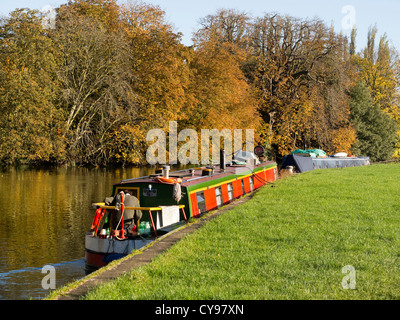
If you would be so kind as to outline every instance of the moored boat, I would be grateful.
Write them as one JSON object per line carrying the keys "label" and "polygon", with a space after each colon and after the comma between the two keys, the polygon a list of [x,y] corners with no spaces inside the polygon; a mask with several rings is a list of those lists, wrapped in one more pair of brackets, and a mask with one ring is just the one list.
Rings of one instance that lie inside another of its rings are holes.
{"label": "moored boat", "polygon": [[[355,157],[353,156],[349,157],[346,153],[342,152],[331,156],[319,156],[312,152],[307,152],[307,150],[302,152],[295,152],[289,155],[284,156],[282,161],[281,168],[284,169],[294,170],[300,173],[318,169],[337,168],[342,168],[363,166],[370,165],[370,157]],[[323,152],[322,150],[316,149],[318,151]]]}
{"label": "moored boat", "polygon": [[153,241],[158,237],[167,233],[191,219],[199,217],[205,213],[223,206],[264,185],[277,179],[277,163],[270,161],[260,163],[253,155],[245,161],[233,161],[225,166],[225,159],[218,165],[182,170],[171,172],[169,166],[165,166],[149,176],[125,180],[113,185],[112,195],[103,202],[93,204],[96,212],[90,231],[85,236],[85,247],[86,271],[90,272],[145,246]]}

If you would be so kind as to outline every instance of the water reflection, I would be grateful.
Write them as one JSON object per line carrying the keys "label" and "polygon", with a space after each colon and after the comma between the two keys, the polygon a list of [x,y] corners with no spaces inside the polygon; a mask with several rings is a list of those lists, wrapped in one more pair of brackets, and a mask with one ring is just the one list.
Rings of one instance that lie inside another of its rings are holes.
{"label": "water reflection", "polygon": [[74,279],[84,276],[84,236],[91,224],[94,213],[90,203],[101,201],[110,194],[113,184],[125,179],[147,175],[154,172],[154,168],[132,168],[100,169],[78,168],[34,169],[15,168],[0,171],[0,239],[2,246],[0,253],[0,299],[19,299],[38,298],[44,296],[49,292],[41,288],[41,281],[44,276],[41,272],[41,268],[45,265],[51,264],[56,266],[56,282],[58,287]]}

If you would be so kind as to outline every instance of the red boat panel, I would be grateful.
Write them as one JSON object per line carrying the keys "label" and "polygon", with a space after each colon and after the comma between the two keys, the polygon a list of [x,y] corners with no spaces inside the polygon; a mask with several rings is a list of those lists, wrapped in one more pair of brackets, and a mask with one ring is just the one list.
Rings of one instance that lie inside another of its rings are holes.
{"label": "red boat panel", "polygon": [[266,180],[270,182],[275,181],[275,170],[273,169],[271,170],[269,170],[265,172],[266,176]]}
{"label": "red boat panel", "polygon": [[250,177],[246,177],[244,178],[243,179],[245,192],[246,194],[250,192],[251,192],[250,181],[249,182]]}
{"label": "red boat panel", "polygon": [[199,215],[199,211],[198,207],[197,198],[195,193],[192,193],[190,196],[191,206],[192,212],[192,216],[194,217]]}
{"label": "red boat panel", "polygon": [[222,184],[224,185],[221,185],[222,196],[223,202],[224,204],[229,203],[229,198],[227,184]]}
{"label": "red boat panel", "polygon": [[254,185],[256,189],[264,185],[265,183],[265,176],[264,172],[260,172],[254,175]]}
{"label": "red boat panel", "polygon": [[243,193],[242,188],[241,179],[239,179],[232,182],[233,187],[234,197],[236,198],[240,197]]}
{"label": "red boat panel", "polygon": [[205,199],[206,203],[206,207],[207,211],[209,211],[217,208],[217,204],[215,192],[215,188],[210,188],[205,190],[204,191]]}

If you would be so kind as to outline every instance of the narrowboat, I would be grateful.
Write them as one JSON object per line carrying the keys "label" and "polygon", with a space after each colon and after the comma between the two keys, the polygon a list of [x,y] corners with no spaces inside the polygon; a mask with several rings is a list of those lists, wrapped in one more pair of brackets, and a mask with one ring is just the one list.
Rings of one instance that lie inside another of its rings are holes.
{"label": "narrowboat", "polygon": [[111,197],[106,198],[104,202],[92,204],[96,211],[90,231],[85,235],[85,252],[86,272],[89,273],[150,243],[158,237],[167,233],[185,223],[190,219],[195,219],[207,212],[214,210],[231,202],[277,179],[277,163],[270,161],[260,162],[255,155],[251,153],[251,157],[237,157],[229,163],[225,164],[225,157],[221,156],[221,162],[217,165],[182,170],[171,172],[169,166],[164,166],[153,174],[148,176],[121,181],[113,186]]}

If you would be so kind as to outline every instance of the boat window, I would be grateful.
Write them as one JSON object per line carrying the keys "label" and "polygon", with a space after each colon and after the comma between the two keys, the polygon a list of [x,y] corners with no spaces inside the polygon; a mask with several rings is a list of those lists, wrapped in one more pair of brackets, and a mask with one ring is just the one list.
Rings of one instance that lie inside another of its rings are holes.
{"label": "boat window", "polygon": [[232,183],[228,183],[227,185],[229,200],[233,200],[234,199],[233,188]]}
{"label": "boat window", "polygon": [[250,183],[250,187],[251,191],[254,191],[254,183],[253,176],[250,176],[249,179]]}
{"label": "boat window", "polygon": [[244,179],[241,179],[242,188],[242,192],[243,196],[245,193],[246,195],[244,183]]}
{"label": "boat window", "polygon": [[222,194],[221,187],[215,187],[215,192],[217,205],[218,207],[222,205]]}
{"label": "boat window", "polygon": [[157,197],[157,189],[143,188],[143,196],[148,197]]}
{"label": "boat window", "polygon": [[201,192],[197,192],[196,195],[198,205],[199,213],[203,213],[207,211],[206,206],[204,193],[202,190]]}
{"label": "boat window", "polygon": [[140,200],[139,188],[137,187],[118,187],[117,186],[115,195],[122,191],[126,194],[129,194],[139,199]]}

